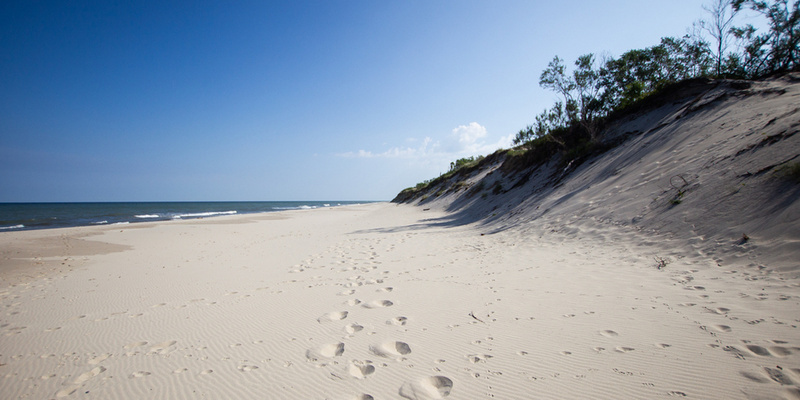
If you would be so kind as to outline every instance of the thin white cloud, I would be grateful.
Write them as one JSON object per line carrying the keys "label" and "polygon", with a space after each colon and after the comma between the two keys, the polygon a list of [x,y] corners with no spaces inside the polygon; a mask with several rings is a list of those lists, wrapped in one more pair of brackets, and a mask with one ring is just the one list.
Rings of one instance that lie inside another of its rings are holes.
{"label": "thin white cloud", "polygon": [[[450,135],[443,140],[435,140],[427,136],[418,147],[393,147],[387,150],[380,152],[361,150],[339,154],[340,157],[359,158],[397,158],[420,159],[425,161],[438,163],[462,157],[488,154],[502,148],[507,148],[511,146],[513,135],[504,136],[492,143],[485,143],[489,133],[485,127],[476,122],[472,122],[467,125],[460,125],[453,129]],[[408,141],[418,141],[412,138]]]}
{"label": "thin white cloud", "polygon": [[355,152],[350,152],[337,154],[342,157],[353,158],[412,158],[419,157],[431,154],[435,151],[435,148],[439,146],[439,142],[434,142],[430,137],[426,137],[418,147],[394,147],[378,153],[361,149]]}

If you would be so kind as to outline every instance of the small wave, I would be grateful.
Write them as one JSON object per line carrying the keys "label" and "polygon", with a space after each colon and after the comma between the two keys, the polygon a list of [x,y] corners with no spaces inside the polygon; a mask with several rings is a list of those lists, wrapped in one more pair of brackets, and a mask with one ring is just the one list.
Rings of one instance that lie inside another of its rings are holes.
{"label": "small wave", "polygon": [[157,214],[143,214],[141,215],[135,215],[135,218],[146,219],[157,218],[161,217]]}
{"label": "small wave", "polygon": [[101,220],[103,221],[92,222],[92,224],[100,225],[101,224],[108,224],[108,221],[106,220]]}
{"label": "small wave", "polygon": [[24,225],[20,224],[17,225],[4,227],[0,227],[0,230],[19,229],[21,229],[25,227]]}
{"label": "small wave", "polygon": [[330,204],[326,204],[328,203],[324,204],[323,203],[323,207],[330,207]]}
{"label": "small wave", "polygon": [[237,211],[233,210],[231,211],[213,212],[193,213],[181,214],[177,214],[172,217],[173,219],[190,218],[207,217],[221,215],[230,215],[237,214]]}
{"label": "small wave", "polygon": [[124,221],[122,222],[117,222],[111,225],[126,225],[130,223],[129,221]]}
{"label": "small wave", "polygon": [[315,209],[318,207],[316,206],[300,205],[302,206],[286,207],[275,207],[272,209],[279,210],[300,210]]}

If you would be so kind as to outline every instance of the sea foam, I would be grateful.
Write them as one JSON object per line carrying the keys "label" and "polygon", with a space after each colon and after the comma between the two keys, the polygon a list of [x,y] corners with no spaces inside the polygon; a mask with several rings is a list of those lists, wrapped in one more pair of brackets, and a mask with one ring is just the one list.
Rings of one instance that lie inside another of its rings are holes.
{"label": "sea foam", "polygon": [[191,218],[206,217],[220,215],[230,215],[237,214],[237,211],[233,210],[232,211],[212,212],[193,213],[179,214],[174,215],[172,218],[173,219]]}
{"label": "sea foam", "polygon": [[278,210],[306,210],[319,208],[317,206],[299,205],[301,206],[283,207],[273,207],[273,209]]}

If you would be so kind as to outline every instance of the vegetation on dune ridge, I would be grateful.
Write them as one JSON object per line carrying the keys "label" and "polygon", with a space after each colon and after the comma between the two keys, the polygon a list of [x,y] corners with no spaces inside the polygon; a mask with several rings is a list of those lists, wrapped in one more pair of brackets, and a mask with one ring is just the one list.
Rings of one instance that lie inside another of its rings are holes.
{"label": "vegetation on dune ridge", "polygon": [[[427,192],[429,188],[437,186],[444,182],[449,180],[454,177],[461,177],[466,176],[483,165],[482,162],[487,157],[480,156],[476,157],[468,157],[459,159],[450,163],[450,170],[436,178],[418,183],[416,186],[407,188],[401,191],[392,202],[404,202],[419,197],[422,193]],[[465,186],[463,185],[456,185],[451,189],[457,190]],[[492,158],[497,156],[495,155],[489,157]],[[438,193],[440,195],[445,193]]]}
{"label": "vegetation on dune ridge", "polygon": [[[400,192],[393,201],[399,203],[439,196],[468,188],[465,181],[473,172],[502,159],[502,172],[509,173],[555,161],[565,170],[575,167],[588,157],[610,149],[618,143],[603,138],[604,129],[616,120],[667,103],[693,87],[708,87],[714,79],[757,80],[785,72],[800,71],[800,0],[712,0],[711,5],[704,7],[710,18],[696,23],[692,32],[681,38],[663,37],[660,44],[647,48],[627,51],[618,58],[608,58],[599,63],[593,53],[579,56],[571,73],[562,59],[556,55],[540,75],[540,86],[555,92],[561,98],[553,106],[537,115],[534,123],[519,131],[514,140],[515,147],[509,150],[500,150],[486,157],[467,157],[452,162],[449,171],[434,179],[428,180]],[[751,25],[737,27],[732,25],[733,17],[743,9],[750,9],[762,15],[767,20],[769,31],[761,34]],[[705,39],[704,34],[710,35],[711,42]],[[503,192],[494,188],[493,195]]]}

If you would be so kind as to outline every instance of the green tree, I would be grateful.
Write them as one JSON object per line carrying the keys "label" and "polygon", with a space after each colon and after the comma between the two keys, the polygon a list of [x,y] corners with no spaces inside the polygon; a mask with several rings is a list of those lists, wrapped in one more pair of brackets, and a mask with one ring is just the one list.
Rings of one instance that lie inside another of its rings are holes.
{"label": "green tree", "polygon": [[768,32],[759,34],[752,25],[748,25],[731,29],[732,33],[745,43],[743,54],[729,57],[726,67],[734,69],[734,72],[749,78],[754,78],[777,72],[793,71],[800,70],[800,1],[780,0],[775,0],[771,2],[752,0],[732,0],[733,10],[737,12],[745,6],[762,14],[767,20],[770,28]]}
{"label": "green tree", "polygon": [[[557,107],[562,111],[552,110],[548,114],[548,120],[559,120],[562,113],[566,120],[566,124],[580,123],[586,125],[590,124],[599,112],[598,96],[600,89],[600,79],[599,70],[595,68],[594,54],[587,54],[579,57],[574,63],[576,68],[572,73],[568,75],[566,66],[561,59],[557,56],[549,63],[547,68],[541,73],[539,83],[541,87],[552,90],[562,96],[563,100],[562,107]],[[552,113],[553,118],[549,117]]]}
{"label": "green tree", "polygon": [[629,50],[617,59],[612,58],[608,60],[600,71],[601,103],[604,109],[608,111],[629,105],[667,84],[694,77],[707,75],[711,62],[707,42],[687,37],[678,39],[666,37],[661,39],[661,44],[644,49]]}
{"label": "green tree", "polygon": [[573,92],[576,88],[576,83],[574,77],[570,76],[566,73],[566,67],[561,59],[556,55],[540,76],[539,85],[544,88],[549,89],[557,93],[563,97],[564,101],[563,105],[566,112],[566,117],[570,122],[578,119],[578,107],[574,97]]}
{"label": "green tree", "polygon": [[578,109],[580,116],[580,121],[588,128],[589,126],[601,112],[601,104],[599,98],[600,88],[600,71],[595,68],[595,62],[594,55],[590,53],[579,57],[575,63],[576,69],[573,74],[577,97]]}
{"label": "green tree", "polygon": [[713,56],[715,67],[715,75],[719,77],[723,75],[723,64],[732,36],[733,20],[739,10],[732,6],[731,0],[713,0],[710,5],[704,5],[703,8],[709,15],[710,19],[701,21],[701,27],[713,38],[715,46]]}
{"label": "green tree", "polygon": [[534,125],[530,125],[519,131],[513,141],[514,146],[530,142],[537,139],[545,137],[555,130],[562,129],[568,125],[568,121],[565,114],[563,103],[558,102],[549,110],[545,110],[535,117],[535,121]]}

